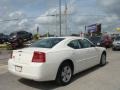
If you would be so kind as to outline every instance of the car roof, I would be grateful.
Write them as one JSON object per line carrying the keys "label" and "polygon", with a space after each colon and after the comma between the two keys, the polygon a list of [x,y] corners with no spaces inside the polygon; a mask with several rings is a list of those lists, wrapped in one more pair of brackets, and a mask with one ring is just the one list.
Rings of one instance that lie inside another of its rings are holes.
{"label": "car roof", "polygon": [[85,37],[80,37],[70,36],[66,36],[64,37],[46,37],[49,38],[59,38],[72,39],[83,39]]}

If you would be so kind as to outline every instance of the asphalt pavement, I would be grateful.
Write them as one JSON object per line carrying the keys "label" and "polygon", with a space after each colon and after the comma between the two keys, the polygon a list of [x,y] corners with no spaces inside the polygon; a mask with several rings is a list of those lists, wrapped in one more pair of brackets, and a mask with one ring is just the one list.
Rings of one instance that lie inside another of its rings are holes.
{"label": "asphalt pavement", "polygon": [[[120,90],[120,51],[113,51],[110,49],[108,49],[107,52],[108,52],[107,61],[108,61],[106,65],[103,67],[96,66],[90,69],[83,72],[79,73],[73,77],[72,83],[66,86],[57,86],[55,82],[54,81],[44,82],[37,82],[30,80],[23,79],[19,77],[15,76],[8,72],[7,67],[7,63],[1,66],[0,67],[0,90]],[[8,61],[6,60],[5,60],[6,62]],[[1,64],[1,59],[0,62]]]}
{"label": "asphalt pavement", "polygon": [[8,60],[11,56],[11,50],[0,50],[0,66],[6,65]]}

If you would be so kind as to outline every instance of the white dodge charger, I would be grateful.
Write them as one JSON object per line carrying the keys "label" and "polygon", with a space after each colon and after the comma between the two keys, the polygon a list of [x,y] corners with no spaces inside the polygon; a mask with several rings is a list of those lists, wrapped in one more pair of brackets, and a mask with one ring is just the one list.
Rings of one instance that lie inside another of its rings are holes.
{"label": "white dodge charger", "polygon": [[23,78],[29,79],[37,81],[41,81],[56,80],[57,83],[61,85],[65,85],[69,84],[73,75],[84,70],[85,70],[98,64],[103,65],[107,64],[106,63],[106,49],[102,47],[95,47],[94,44],[85,38],[77,37],[54,37],[52,38],[47,38],[40,40],[39,40],[31,45],[30,47],[17,50],[14,50],[11,57],[8,62],[8,70],[13,74],[19,76]]}

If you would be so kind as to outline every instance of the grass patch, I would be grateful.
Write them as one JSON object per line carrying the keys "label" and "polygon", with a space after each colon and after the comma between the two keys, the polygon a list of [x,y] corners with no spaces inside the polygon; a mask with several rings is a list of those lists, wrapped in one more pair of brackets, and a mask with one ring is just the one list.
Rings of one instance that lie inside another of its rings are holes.
{"label": "grass patch", "polygon": [[6,49],[7,48],[7,44],[0,44],[0,49]]}
{"label": "grass patch", "polygon": [[12,49],[10,44],[4,43],[6,44],[0,44],[0,49],[5,49],[9,50]]}

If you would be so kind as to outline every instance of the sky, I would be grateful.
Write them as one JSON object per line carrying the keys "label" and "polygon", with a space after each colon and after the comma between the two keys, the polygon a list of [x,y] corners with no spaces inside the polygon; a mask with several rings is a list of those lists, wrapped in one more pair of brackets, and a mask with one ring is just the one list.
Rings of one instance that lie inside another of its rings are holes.
{"label": "sky", "polygon": [[[49,32],[52,34],[54,34],[58,35],[59,33],[59,16],[58,18],[59,10],[59,0],[0,0],[0,33],[4,33],[8,34],[14,31],[23,30],[30,31],[28,32],[36,33],[36,28],[39,27],[39,33],[42,34]],[[110,32],[108,33],[116,32],[115,29],[115,28],[120,27],[120,21],[119,23],[120,15],[120,0],[61,0],[62,4],[61,9],[62,7],[62,34],[64,35],[74,33],[80,33],[81,31],[84,32],[85,30],[85,26],[97,23],[101,23],[102,25],[102,31],[105,32]],[[67,15],[65,15],[65,3],[67,3]],[[18,20],[13,20],[16,19]]]}

